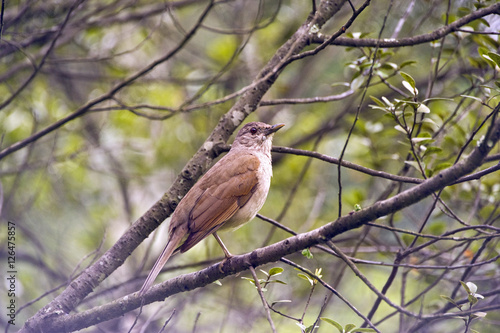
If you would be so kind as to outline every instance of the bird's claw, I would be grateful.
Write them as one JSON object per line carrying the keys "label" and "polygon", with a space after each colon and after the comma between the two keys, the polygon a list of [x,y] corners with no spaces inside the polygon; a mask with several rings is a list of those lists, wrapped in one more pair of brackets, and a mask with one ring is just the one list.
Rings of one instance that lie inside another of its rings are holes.
{"label": "bird's claw", "polygon": [[221,262],[219,265],[218,270],[219,268],[219,272],[224,273],[223,268],[224,264],[231,258],[233,257],[231,254],[230,256],[226,256]]}

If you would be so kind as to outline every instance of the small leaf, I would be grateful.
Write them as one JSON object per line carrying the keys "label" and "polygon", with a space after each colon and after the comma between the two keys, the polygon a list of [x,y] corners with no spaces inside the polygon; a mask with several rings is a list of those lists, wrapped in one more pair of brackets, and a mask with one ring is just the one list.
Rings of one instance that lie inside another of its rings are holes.
{"label": "small leaf", "polygon": [[428,137],[416,137],[411,139],[411,141],[414,143],[420,143],[426,141],[426,143],[434,142],[435,140],[432,139]]}
{"label": "small leaf", "polygon": [[316,328],[318,327],[313,325],[315,324],[311,325],[305,329],[305,333],[307,333],[312,332],[314,328]]}
{"label": "small leaf", "polygon": [[470,293],[475,294],[476,290],[477,292],[477,287],[474,283],[470,282],[467,282],[466,284],[470,291]]}
{"label": "small leaf", "polygon": [[401,63],[400,68],[403,68],[410,65],[416,64],[417,62],[413,60],[408,60],[410,61],[403,61],[405,62]]}
{"label": "small leaf", "polygon": [[420,171],[419,163],[415,161],[404,161],[404,163],[411,166],[415,168],[415,169]]}
{"label": "small leaf", "polygon": [[356,90],[362,86],[365,80],[365,77],[363,76],[358,76],[358,77],[354,79],[351,83],[351,88],[352,90]]}
{"label": "small leaf", "polygon": [[500,54],[499,54],[492,52],[488,52],[488,56],[494,61],[496,65],[500,67]]}
{"label": "small leaf", "polygon": [[368,96],[379,106],[385,108],[386,106],[381,100],[374,96]]}
{"label": "small leaf", "polygon": [[418,92],[416,88],[411,85],[408,81],[403,80],[402,83],[405,88],[414,96],[416,96]]}
{"label": "small leaf", "polygon": [[466,95],[460,95],[461,97],[473,99],[481,103],[482,103],[482,100],[479,98],[474,96]]}
{"label": "small leaf", "polygon": [[298,322],[296,322],[296,326],[297,324],[301,329],[303,332],[306,328],[306,326]]}
{"label": "small leaf", "polygon": [[307,275],[300,273],[298,274],[297,274],[299,278],[303,279],[307,281],[311,284],[311,287],[314,283],[313,280]]}
{"label": "small leaf", "polygon": [[393,107],[394,105],[384,96],[382,96],[382,101],[387,105],[385,106]]}
{"label": "small leaf", "polygon": [[468,285],[465,282],[461,281],[460,282],[462,286],[465,290],[467,294],[471,294],[471,292]]}
{"label": "small leaf", "polygon": [[271,307],[272,307],[277,304],[280,303],[290,303],[293,301],[289,300],[276,300],[278,301],[274,301],[271,303]]}
{"label": "small leaf", "polygon": [[334,326],[338,329],[340,333],[343,333],[343,327],[337,322],[331,319],[323,317],[321,317],[320,320],[324,321]]}
{"label": "small leaf", "polygon": [[407,132],[402,126],[398,125],[397,124],[394,128],[399,131],[405,134],[407,134]]}
{"label": "small leaf", "polygon": [[222,286],[222,283],[218,280],[214,281],[213,283],[217,285]]}
{"label": "small leaf", "polygon": [[268,281],[268,283],[277,283],[287,285],[287,283],[283,281],[279,280],[271,280],[273,281]]}
{"label": "small leaf", "polygon": [[468,298],[468,300],[471,305],[475,305],[478,301],[478,300],[475,296],[471,295],[469,295]]}
{"label": "small leaf", "polygon": [[424,104],[420,104],[420,106],[418,107],[416,112],[419,113],[430,113],[430,111],[429,107],[428,107]]}
{"label": "small leaf", "polygon": [[375,109],[381,110],[385,112],[391,112],[386,108],[388,107],[383,106],[385,107],[380,107],[376,105],[369,105],[370,108]]}
{"label": "small leaf", "polygon": [[452,166],[452,165],[453,164],[449,163],[444,162],[446,163],[442,163],[438,164],[435,168],[434,166],[433,172],[438,172],[442,170],[446,169]]}
{"label": "small leaf", "polygon": [[274,267],[269,270],[269,276],[272,276],[281,274],[284,270],[283,268],[279,267]]}
{"label": "small leaf", "polygon": [[255,285],[255,280],[250,278],[244,277],[242,277],[240,278],[248,281],[255,286],[256,284]]}
{"label": "small leaf", "polygon": [[345,332],[347,333],[352,331],[356,326],[357,325],[351,324],[347,324],[345,327]]}
{"label": "small leaf", "polygon": [[414,79],[408,74],[402,71],[401,70],[400,74],[406,82],[407,81],[411,86],[411,87],[415,89],[416,88],[416,84]]}
{"label": "small leaf", "polygon": [[428,147],[423,156],[426,156],[439,153],[443,151],[442,150],[440,147],[429,146],[431,147]]}
{"label": "small leaf", "polygon": [[440,295],[440,297],[451,303],[457,307],[458,307],[458,304],[451,298],[445,295]]}
{"label": "small leaf", "polygon": [[313,258],[313,254],[311,252],[309,248],[304,249],[302,252],[301,252],[303,256],[309,259],[312,259]]}
{"label": "small leaf", "polygon": [[472,314],[471,317],[476,318],[483,318],[488,314],[485,312],[476,312]]}

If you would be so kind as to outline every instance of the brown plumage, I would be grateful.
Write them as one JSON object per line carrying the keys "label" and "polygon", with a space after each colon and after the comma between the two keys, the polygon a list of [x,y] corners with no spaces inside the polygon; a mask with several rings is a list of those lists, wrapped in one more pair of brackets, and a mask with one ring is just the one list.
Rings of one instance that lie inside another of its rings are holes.
{"label": "brown plumage", "polygon": [[180,202],[172,216],[169,228],[169,239],[166,246],[157,260],[139,292],[141,296],[150,288],[159,273],[172,254],[187,251],[207,236],[213,234],[221,246],[227,258],[231,255],[217,235],[218,230],[236,228],[253,219],[266,200],[272,174],[271,157],[270,152],[274,133],[285,125],[281,124],[272,126],[264,123],[253,122],[245,125],[238,133],[230,151],[221,159],[197,182]]}

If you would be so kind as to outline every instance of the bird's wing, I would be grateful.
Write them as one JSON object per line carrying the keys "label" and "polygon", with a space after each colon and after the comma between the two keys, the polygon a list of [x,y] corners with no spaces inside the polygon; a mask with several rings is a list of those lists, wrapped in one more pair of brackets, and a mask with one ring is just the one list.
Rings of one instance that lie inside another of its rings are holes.
{"label": "bird's wing", "polygon": [[200,186],[203,190],[189,214],[189,229],[187,238],[180,248],[181,253],[186,251],[192,247],[204,238],[216,231],[242,207],[252,196],[258,184],[257,172],[260,162],[257,157],[249,154],[242,154],[236,157],[234,153],[231,159],[227,159],[222,163],[218,163],[213,167],[207,173],[200,181]]}

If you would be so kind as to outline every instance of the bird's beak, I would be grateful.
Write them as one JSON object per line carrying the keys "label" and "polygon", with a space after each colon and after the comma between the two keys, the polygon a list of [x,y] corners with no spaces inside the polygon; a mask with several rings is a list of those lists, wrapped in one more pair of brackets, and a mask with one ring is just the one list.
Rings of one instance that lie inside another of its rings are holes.
{"label": "bird's beak", "polygon": [[276,124],[272,126],[272,127],[267,130],[265,134],[266,136],[271,134],[274,133],[286,125],[282,123],[279,124]]}

